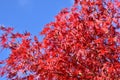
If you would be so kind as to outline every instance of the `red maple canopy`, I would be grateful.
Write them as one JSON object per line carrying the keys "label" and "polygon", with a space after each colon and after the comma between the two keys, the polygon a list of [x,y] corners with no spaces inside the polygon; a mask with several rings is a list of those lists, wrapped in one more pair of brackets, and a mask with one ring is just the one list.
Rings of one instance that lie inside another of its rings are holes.
{"label": "red maple canopy", "polygon": [[0,61],[1,66],[0,69],[0,76],[6,76],[7,79],[14,80],[49,80],[119,80],[120,78],[120,4],[119,0],[75,0],[73,6],[69,9],[66,8],[61,11],[56,17],[55,15],[55,21],[50,23],[46,25],[40,34],[44,36],[44,38],[41,42],[39,41],[37,36],[34,36],[34,38],[30,38],[31,34],[28,32],[22,34],[20,33],[15,33],[13,32],[13,28],[8,27],[8,28],[1,26],[0,29],[2,32],[2,34],[0,34],[0,43],[1,49],[9,49],[10,53],[9,57],[7,59]]}

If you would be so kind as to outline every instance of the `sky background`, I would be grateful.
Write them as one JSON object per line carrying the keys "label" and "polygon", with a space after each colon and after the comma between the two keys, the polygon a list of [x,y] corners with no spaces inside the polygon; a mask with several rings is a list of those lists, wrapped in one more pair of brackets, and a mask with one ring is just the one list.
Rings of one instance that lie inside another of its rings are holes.
{"label": "sky background", "polygon": [[[0,0],[0,25],[2,25],[6,27],[10,27],[8,26],[14,27],[15,31],[16,32],[20,32],[22,33],[26,31],[30,31],[32,35],[38,35],[41,30],[43,29],[44,25],[52,21],[54,21],[54,16],[57,15],[58,12],[62,9],[67,7],[67,8],[71,6],[73,4],[73,0]],[[2,54],[0,54],[0,60],[7,58],[9,54],[9,51],[5,50],[7,51],[2,52]],[[2,78],[0,78],[0,80],[6,80],[6,78],[4,77]]]}

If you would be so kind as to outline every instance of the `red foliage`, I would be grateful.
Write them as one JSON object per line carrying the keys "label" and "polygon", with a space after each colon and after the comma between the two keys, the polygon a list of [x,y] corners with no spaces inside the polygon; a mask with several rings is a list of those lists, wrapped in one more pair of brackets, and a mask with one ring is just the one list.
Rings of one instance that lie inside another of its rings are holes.
{"label": "red foliage", "polygon": [[1,76],[6,75],[7,79],[18,80],[24,79],[31,80],[119,80],[120,78],[120,30],[119,32],[120,26],[120,4],[119,0],[116,0],[111,2],[111,0],[75,0],[75,2],[71,9],[66,9],[68,8],[63,9],[55,18],[55,21],[50,23],[46,25],[42,32],[40,34],[45,36],[42,42],[41,43],[36,35],[33,40],[29,32],[27,32],[22,34],[18,33],[14,33],[12,32],[13,28],[5,28],[1,26],[0,28],[3,32],[3,33],[0,37],[1,42],[0,43],[1,47],[10,49],[10,54],[9,56],[4,62],[0,61],[0,64],[4,64],[4,66],[0,68],[0,74]]}

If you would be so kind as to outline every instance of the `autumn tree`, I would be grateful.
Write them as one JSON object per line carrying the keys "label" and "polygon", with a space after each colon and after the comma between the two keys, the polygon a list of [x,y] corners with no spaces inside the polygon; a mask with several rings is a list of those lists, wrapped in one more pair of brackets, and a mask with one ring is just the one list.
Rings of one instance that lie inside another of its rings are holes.
{"label": "autumn tree", "polygon": [[0,44],[1,50],[9,49],[10,53],[9,57],[7,59],[3,60],[0,61],[1,66],[0,69],[0,76],[4,76],[5,75],[7,79],[14,80],[119,80],[120,78],[120,4],[119,0],[75,0],[73,5],[70,9],[66,8],[62,10],[59,14],[55,16],[55,21],[49,23],[45,25],[44,29],[39,34],[44,36],[43,40],[40,42],[38,38],[38,36],[33,36],[35,37],[31,38],[31,34],[29,32],[21,33],[17,33],[13,32],[13,28],[10,27],[6,28],[2,26],[1,25],[0,29],[2,32],[0,35]]}

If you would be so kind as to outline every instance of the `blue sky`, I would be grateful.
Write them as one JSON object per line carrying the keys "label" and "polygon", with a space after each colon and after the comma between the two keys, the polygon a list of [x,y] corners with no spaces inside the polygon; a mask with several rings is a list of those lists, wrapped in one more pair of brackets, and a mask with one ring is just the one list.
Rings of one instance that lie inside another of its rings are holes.
{"label": "blue sky", "polygon": [[70,7],[72,4],[72,0],[58,0],[60,1],[56,0],[0,0],[0,24],[2,25],[15,27],[15,30],[18,31],[23,32],[21,31],[27,30],[33,33],[34,34],[38,33],[38,31],[39,31],[43,28],[44,24],[48,23],[49,22],[54,20],[54,16],[63,8],[66,7]]}
{"label": "blue sky", "polygon": [[[33,34],[31,35],[38,35],[41,30],[43,29],[44,25],[50,22],[50,21],[54,21],[54,16],[57,15],[58,12],[62,9],[66,7],[70,7],[73,3],[73,0],[0,0],[0,25],[3,25],[7,27],[9,26],[14,27],[16,32],[22,32],[29,31]],[[6,58],[8,55],[8,51],[4,51],[4,53],[0,54],[0,60]],[[0,80],[5,80],[5,78],[0,78]]]}

